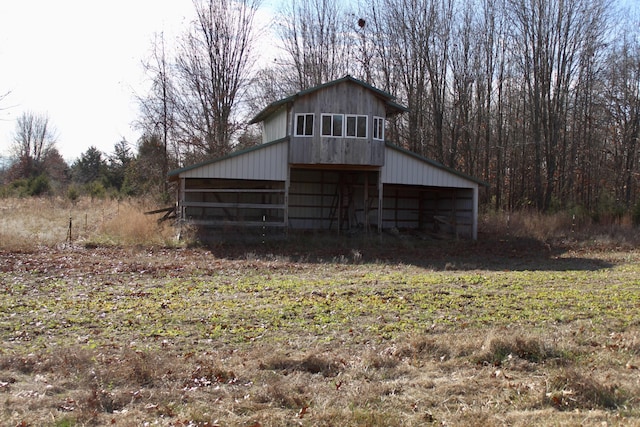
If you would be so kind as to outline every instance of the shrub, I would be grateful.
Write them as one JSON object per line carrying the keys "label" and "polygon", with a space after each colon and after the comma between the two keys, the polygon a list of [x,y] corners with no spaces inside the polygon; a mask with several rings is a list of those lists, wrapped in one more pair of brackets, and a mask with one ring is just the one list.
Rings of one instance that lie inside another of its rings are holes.
{"label": "shrub", "polygon": [[28,195],[33,196],[38,196],[46,194],[50,191],[51,187],[48,177],[44,175],[40,175],[36,177],[29,180],[28,191]]}
{"label": "shrub", "polygon": [[90,195],[92,199],[104,199],[106,195],[106,190],[104,186],[101,182],[96,181],[92,181],[86,185],[86,192]]}
{"label": "shrub", "polygon": [[67,198],[74,204],[76,203],[80,196],[80,192],[78,188],[74,185],[70,185],[67,191]]}

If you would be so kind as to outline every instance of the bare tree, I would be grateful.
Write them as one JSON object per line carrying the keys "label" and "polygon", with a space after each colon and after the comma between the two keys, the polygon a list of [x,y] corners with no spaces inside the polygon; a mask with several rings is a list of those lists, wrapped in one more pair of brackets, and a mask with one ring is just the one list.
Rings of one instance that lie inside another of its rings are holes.
{"label": "bare tree", "polygon": [[474,17],[477,12],[474,2],[468,0],[461,3],[461,9],[459,13],[459,19],[454,22],[452,33],[452,42],[450,55],[451,81],[451,90],[452,94],[449,125],[450,140],[448,146],[448,156],[447,163],[452,166],[461,168],[473,175],[477,174],[479,142],[479,135],[476,128],[479,103],[476,97],[484,95],[483,91],[479,90],[480,62],[479,31]]}
{"label": "bare tree", "polygon": [[[153,44],[151,57],[143,64],[145,71],[151,78],[151,84],[150,93],[138,99],[141,111],[142,117],[139,123],[146,135],[157,135],[161,138],[163,155],[162,167],[160,173],[159,182],[163,182],[163,190],[166,195],[168,191],[167,174],[168,173],[170,136],[175,127],[175,106],[173,99],[175,90],[172,81],[171,66],[167,57],[164,33],[156,34]],[[173,143],[173,154],[177,157],[180,151],[178,145]]]}
{"label": "bare tree", "polygon": [[50,151],[54,149],[57,136],[55,128],[50,123],[47,115],[41,115],[31,112],[24,112],[17,120],[12,151],[19,165],[19,173],[20,177],[28,177],[41,173],[43,163]]}
{"label": "bare tree", "polygon": [[609,84],[606,96],[606,103],[610,126],[610,131],[607,139],[612,142],[607,149],[612,155],[612,167],[615,185],[615,196],[627,208],[631,207],[631,203],[636,194],[640,180],[638,176],[638,165],[640,157],[640,41],[625,35],[619,45],[613,49],[607,62],[609,66],[607,70]]}
{"label": "bare tree", "polygon": [[540,209],[548,209],[555,193],[559,158],[558,154],[568,126],[568,115],[572,85],[577,76],[580,55],[590,44],[589,37],[596,33],[593,29],[600,26],[605,18],[607,6],[604,0],[550,0],[514,0],[509,2],[514,24],[514,33],[517,52],[522,59],[521,66],[526,95],[530,137],[533,147],[533,161],[534,203]]}
{"label": "bare tree", "polygon": [[389,67],[384,73],[386,80],[399,82],[399,89],[397,93],[410,110],[405,119],[406,123],[400,131],[401,142],[417,153],[445,162],[445,113],[448,96],[447,80],[449,69],[449,60],[453,11],[453,0],[381,0],[378,11],[381,17],[374,19],[377,32],[387,39],[388,43],[380,53],[387,56],[388,60],[381,61]]}
{"label": "bare tree", "polygon": [[233,138],[240,126],[238,104],[250,79],[256,30],[254,24],[254,19],[260,0],[194,0],[196,19],[191,28],[180,41],[176,59],[174,81],[175,96],[173,97],[176,135],[181,145],[182,151],[190,154],[193,160],[198,158],[224,155],[232,149]]}
{"label": "bare tree", "polygon": [[287,68],[293,71],[293,78],[290,84],[295,90],[301,90],[314,86],[342,77],[350,72],[349,49],[352,33],[351,29],[346,23],[346,12],[337,0],[314,0],[297,2],[292,0],[288,8],[283,12],[279,31],[283,44]]}

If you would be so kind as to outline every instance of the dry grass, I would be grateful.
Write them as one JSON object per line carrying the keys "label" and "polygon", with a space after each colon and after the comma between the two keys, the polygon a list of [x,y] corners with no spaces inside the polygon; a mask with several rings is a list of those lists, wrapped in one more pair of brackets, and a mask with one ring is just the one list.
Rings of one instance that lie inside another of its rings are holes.
{"label": "dry grass", "polygon": [[[277,242],[249,247],[227,245],[205,248],[167,247],[170,240],[143,211],[155,208],[138,202],[81,201],[75,206],[56,199],[13,200],[6,200],[0,234],[0,426],[260,426],[499,426],[640,425],[640,288],[640,254],[632,246],[634,230],[628,229],[622,245],[613,229],[599,231],[596,239],[578,239],[562,228],[564,219],[520,218],[516,229],[512,216],[509,233],[477,243],[411,240],[394,237],[387,240],[321,240],[310,254],[300,242]],[[484,222],[483,230],[504,227],[503,217]],[[64,244],[71,215],[74,244]]]}
{"label": "dry grass", "polygon": [[169,226],[159,226],[156,221],[158,216],[143,215],[145,211],[157,208],[141,200],[133,200],[121,201],[109,199],[97,199],[83,198],[73,203],[67,199],[59,197],[43,197],[41,198],[3,198],[0,216],[0,249],[15,250],[28,250],[41,246],[50,247],[67,244],[134,245],[146,246],[161,245],[171,245],[175,243],[175,231]]}
{"label": "dry grass", "polygon": [[175,243],[177,233],[169,223],[157,224],[157,216],[145,215],[143,211],[147,209],[136,203],[127,202],[119,204],[117,211],[108,219],[103,222],[97,231],[95,239],[98,243],[105,241],[119,245],[164,246],[170,246]]}
{"label": "dry grass", "polygon": [[479,229],[484,235],[505,236],[511,236],[519,238],[528,238],[550,243],[559,242],[567,242],[573,244],[583,244],[592,248],[596,246],[603,248],[616,247],[624,247],[630,249],[640,245],[640,228],[633,225],[630,215],[625,215],[618,218],[605,218],[596,223],[588,216],[579,216],[566,212],[561,212],[550,214],[545,214],[533,211],[518,211],[516,212],[492,212],[482,215],[479,219]]}
{"label": "dry grass", "polygon": [[[637,371],[614,367],[619,359],[599,350],[595,354],[613,364],[606,374],[577,360],[595,353],[590,347],[578,346],[578,359],[567,360],[562,364],[524,360],[513,354],[506,355],[500,366],[473,362],[484,355],[482,343],[487,341],[480,331],[452,332],[433,337],[400,337],[396,340],[342,348],[327,345],[300,352],[294,342],[287,345],[220,346],[192,351],[170,347],[157,351],[102,347],[90,350],[83,346],[73,346],[66,349],[23,356],[0,356],[0,381],[5,384],[1,394],[3,426],[28,425],[87,425],[141,425],[145,422],[165,426],[204,425],[409,426],[434,425],[476,426],[509,425],[637,425]],[[440,350],[433,352],[430,345],[405,346],[405,340],[431,341]],[[517,348],[522,344],[515,342],[520,334],[531,335],[525,330],[512,331],[511,346]],[[569,339],[572,328],[564,327],[550,332]],[[576,346],[575,338],[565,344]],[[283,348],[294,354],[282,354]],[[538,335],[533,341],[545,339]]]}

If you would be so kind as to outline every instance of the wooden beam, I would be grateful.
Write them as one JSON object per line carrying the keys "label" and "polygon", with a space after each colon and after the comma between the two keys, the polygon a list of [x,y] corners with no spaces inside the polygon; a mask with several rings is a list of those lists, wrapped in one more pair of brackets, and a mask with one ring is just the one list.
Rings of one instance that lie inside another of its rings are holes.
{"label": "wooden beam", "polygon": [[250,227],[285,227],[285,224],[279,221],[275,222],[276,221],[267,222],[269,221],[238,221],[216,220],[188,220],[190,224],[206,226],[227,226]]}
{"label": "wooden beam", "polygon": [[185,202],[183,205],[186,207],[216,208],[229,208],[252,209],[285,209],[286,205],[284,204],[271,204],[249,203],[226,203],[204,202]]}
{"label": "wooden beam", "polygon": [[265,193],[284,194],[286,189],[252,189],[248,188],[230,189],[218,189],[212,188],[210,189],[185,189],[185,193]]}

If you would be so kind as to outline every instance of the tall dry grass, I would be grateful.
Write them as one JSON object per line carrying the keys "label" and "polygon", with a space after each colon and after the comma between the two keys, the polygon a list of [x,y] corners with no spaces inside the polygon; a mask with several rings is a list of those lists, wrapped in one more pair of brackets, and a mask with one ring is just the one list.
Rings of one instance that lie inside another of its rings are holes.
{"label": "tall dry grass", "polygon": [[[11,250],[31,250],[43,246],[50,247],[72,243],[76,244],[156,246],[176,246],[177,230],[168,222],[157,224],[158,215],[145,215],[144,212],[158,207],[144,199],[133,199],[123,200],[82,198],[74,202],[62,197],[42,197],[38,198],[0,198],[0,249]],[[567,212],[545,214],[533,211],[487,212],[479,218],[480,239],[506,237],[528,238],[546,242],[552,242],[567,239],[606,247],[617,246],[634,247],[640,245],[640,229],[632,224],[631,217],[611,218],[597,223],[587,216],[577,217]]]}
{"label": "tall dry grass", "polygon": [[0,249],[11,250],[31,250],[41,247],[53,247],[58,245],[71,244],[148,245],[175,245],[175,233],[170,224],[157,224],[158,216],[147,215],[143,213],[157,207],[140,199],[121,201],[109,199],[99,199],[81,198],[74,203],[62,197],[43,197],[39,198],[10,198],[0,199]]}
{"label": "tall dry grass", "polygon": [[496,236],[511,236],[519,238],[528,238],[546,242],[560,241],[587,242],[591,245],[612,246],[636,246],[640,244],[640,227],[634,226],[630,215],[607,218],[595,222],[591,217],[584,215],[576,215],[569,212],[559,212],[550,214],[533,211],[516,211],[512,212],[491,212],[483,214],[479,219],[479,231],[485,235],[490,234]]}

